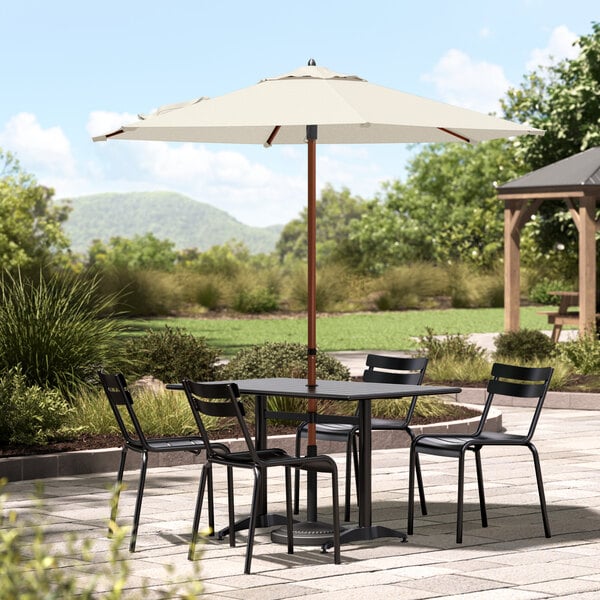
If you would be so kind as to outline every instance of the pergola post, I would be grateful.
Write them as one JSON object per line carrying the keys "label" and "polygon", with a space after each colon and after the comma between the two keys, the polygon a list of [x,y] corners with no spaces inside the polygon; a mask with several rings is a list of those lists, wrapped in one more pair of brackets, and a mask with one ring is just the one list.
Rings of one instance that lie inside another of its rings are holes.
{"label": "pergola post", "polygon": [[595,214],[596,208],[596,198],[591,196],[585,196],[580,199],[579,212],[579,308],[580,313],[579,326],[579,331],[582,336],[587,332],[595,331],[596,299],[596,226]]}
{"label": "pergola post", "polygon": [[504,203],[504,280],[505,284],[504,295],[504,331],[518,331],[520,327],[520,244],[519,207],[522,202],[507,198]]}

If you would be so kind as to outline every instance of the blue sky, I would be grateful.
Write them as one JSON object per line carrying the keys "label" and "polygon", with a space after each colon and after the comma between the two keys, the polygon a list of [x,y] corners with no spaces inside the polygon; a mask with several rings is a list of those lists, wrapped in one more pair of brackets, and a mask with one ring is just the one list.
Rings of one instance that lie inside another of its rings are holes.
{"label": "blue sky", "polygon": [[[356,74],[376,84],[486,112],[494,111],[509,86],[518,86],[528,71],[550,60],[574,56],[573,40],[591,32],[591,22],[600,18],[597,0],[501,0],[422,0],[416,3],[402,0],[303,0],[294,2],[283,0],[174,0],[167,2],[128,0],[93,2],[58,0],[1,0],[0,9],[0,148],[16,154],[25,170],[36,175],[39,182],[54,187],[57,199],[104,191],[174,190],[224,209],[244,223],[260,226],[286,222],[298,215],[306,203],[306,152],[301,146],[258,147],[128,142],[92,143],[91,135],[109,130],[159,106],[202,96],[216,96],[301,67],[312,57],[320,64],[338,72]],[[318,185],[347,186],[354,194],[372,198],[387,179],[402,178],[411,149],[402,145],[360,146],[320,146],[317,152]]]}

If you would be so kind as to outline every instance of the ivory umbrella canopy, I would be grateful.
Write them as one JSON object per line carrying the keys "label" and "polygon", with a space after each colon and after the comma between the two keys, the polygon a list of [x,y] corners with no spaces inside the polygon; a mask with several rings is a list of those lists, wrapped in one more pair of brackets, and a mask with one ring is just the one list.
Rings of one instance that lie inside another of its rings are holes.
{"label": "ivory umbrella canopy", "polygon": [[[317,65],[312,59],[307,66],[277,77],[264,79],[255,85],[213,98],[203,97],[187,102],[163,106],[150,115],[140,116],[140,120],[122,126],[118,130],[94,137],[94,141],[121,140],[253,144],[261,144],[268,147],[274,144],[308,144],[308,246],[307,251],[308,273],[308,371],[307,386],[316,386],[316,144],[346,144],[444,142],[463,142],[470,143],[525,134],[543,134],[541,130],[462,108],[405,93],[371,83],[357,76],[337,73]],[[315,444],[314,427],[309,427],[308,444]],[[316,412],[316,405],[309,402],[309,412]]]}

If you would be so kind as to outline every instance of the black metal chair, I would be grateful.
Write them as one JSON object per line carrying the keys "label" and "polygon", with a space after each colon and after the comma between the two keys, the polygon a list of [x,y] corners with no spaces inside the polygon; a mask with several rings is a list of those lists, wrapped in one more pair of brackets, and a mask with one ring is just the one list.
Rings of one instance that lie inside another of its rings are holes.
{"label": "black metal chair", "polygon": [[[414,474],[419,454],[426,454],[458,458],[458,489],[456,542],[462,544],[463,526],[464,480],[464,461],[467,450],[473,451],[475,456],[482,527],[487,527],[487,518],[480,451],[485,446],[525,446],[532,452],[545,534],[547,538],[551,537],[538,452],[531,440],[535,431],[553,372],[552,368],[530,368],[496,363],[492,366],[491,377],[487,386],[487,397],[477,429],[474,434],[420,435],[414,439],[411,446],[410,460],[407,534],[413,534],[414,508]],[[532,417],[526,433],[491,432],[484,430],[489,411],[496,396],[507,396],[515,398],[529,398],[537,400],[532,411]]]}
{"label": "black metal chair", "polygon": [[[293,553],[292,498],[291,468],[297,468],[309,471],[330,473],[332,479],[334,558],[334,564],[340,564],[340,533],[337,468],[335,461],[331,457],[324,455],[309,457],[293,457],[280,448],[256,449],[245,420],[244,407],[239,397],[238,386],[234,383],[203,383],[184,380],[183,385],[192,410],[196,418],[207,447],[207,461],[203,467],[199,487],[188,558],[193,561],[198,537],[198,530],[206,481],[211,481],[211,471],[213,463],[227,467],[227,477],[229,516],[229,537],[231,547],[235,546],[234,502],[232,468],[243,468],[253,470],[254,484],[249,520],[247,544],[244,573],[250,573],[254,539],[261,486],[267,467],[285,467],[287,545],[288,553]],[[246,451],[223,453],[216,444],[211,443],[209,434],[203,421],[203,416],[218,418],[235,419],[239,424],[247,447]]]}
{"label": "black metal chair", "polygon": [[[117,477],[116,494],[111,511],[111,522],[116,520],[119,499],[128,449],[141,454],[141,469],[129,548],[130,552],[134,552],[136,545],[149,453],[161,453],[183,451],[199,454],[205,447],[203,440],[199,435],[191,436],[156,438],[148,438],[145,434],[135,411],[133,398],[127,386],[126,380],[121,373],[113,374],[99,372],[99,377],[123,437],[123,443],[119,468]],[[215,521],[212,498],[212,482],[209,482],[209,490],[211,522]],[[219,445],[222,452],[228,452],[227,446]]]}
{"label": "black metal chair", "polygon": [[[399,357],[368,354],[366,360],[366,368],[363,374],[363,381],[368,382],[420,385],[423,380],[428,361],[426,357]],[[351,470],[354,463],[355,477],[358,477],[358,453],[357,436],[359,432],[358,425],[350,423],[329,423],[325,422],[316,424],[316,438],[325,441],[346,442],[345,506],[344,519],[350,521]],[[372,431],[379,430],[391,430],[406,431],[413,440],[415,436],[409,426],[416,406],[417,397],[413,397],[405,418],[401,420],[376,418],[372,419]],[[301,440],[307,437],[308,423],[304,422],[297,427],[295,452],[298,457],[301,452]],[[422,514],[427,514],[419,466],[417,462],[417,471],[421,501]],[[294,512],[298,514],[299,494],[299,473],[297,470],[295,478],[295,501]],[[356,487],[358,497],[358,484]]]}

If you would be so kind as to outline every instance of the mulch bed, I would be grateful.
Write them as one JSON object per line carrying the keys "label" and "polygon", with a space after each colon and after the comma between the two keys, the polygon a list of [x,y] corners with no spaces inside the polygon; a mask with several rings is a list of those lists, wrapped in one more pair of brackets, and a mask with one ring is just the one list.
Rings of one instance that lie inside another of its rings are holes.
{"label": "mulch bed", "polygon": [[[18,445],[0,446],[0,457],[21,456],[58,453],[82,450],[119,447],[123,444],[121,434],[114,434],[84,434],[72,440],[55,441],[44,445]],[[467,408],[460,406],[455,406],[456,413],[450,416],[442,416],[428,419],[413,417],[412,425],[419,425],[452,420],[470,418],[479,414]],[[269,435],[282,435],[295,433],[297,426],[278,423],[270,423],[268,429]],[[236,427],[231,426],[214,434],[214,438],[227,439],[240,437],[241,433]],[[254,434],[253,427],[249,425],[250,431]]]}

